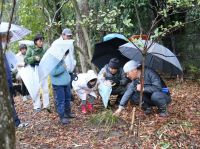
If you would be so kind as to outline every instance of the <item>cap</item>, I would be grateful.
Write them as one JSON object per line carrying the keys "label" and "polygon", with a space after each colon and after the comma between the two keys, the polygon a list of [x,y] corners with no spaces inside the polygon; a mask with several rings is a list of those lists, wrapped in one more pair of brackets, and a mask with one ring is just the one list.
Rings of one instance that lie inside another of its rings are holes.
{"label": "cap", "polygon": [[128,61],[124,66],[123,69],[125,73],[127,73],[135,69],[136,69],[142,65],[138,62],[133,60]]}
{"label": "cap", "polygon": [[115,69],[119,69],[120,63],[119,64],[119,59],[115,58],[111,58],[113,59],[110,59],[108,66],[111,68]]}
{"label": "cap", "polygon": [[62,32],[62,34],[67,35],[72,35],[72,31],[68,28],[65,28]]}

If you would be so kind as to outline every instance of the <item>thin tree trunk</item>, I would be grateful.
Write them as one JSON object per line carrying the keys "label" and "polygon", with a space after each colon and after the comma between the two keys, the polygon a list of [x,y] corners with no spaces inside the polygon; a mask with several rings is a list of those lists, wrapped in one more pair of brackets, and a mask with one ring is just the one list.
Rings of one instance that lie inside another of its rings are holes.
{"label": "thin tree trunk", "polygon": [[[12,111],[12,107],[11,100],[9,96],[8,87],[6,76],[6,74],[4,62],[4,54],[2,46],[2,37],[0,34],[0,149],[15,149],[15,128],[13,122]],[[11,13],[10,20],[10,24],[12,21],[12,20],[16,3],[16,2],[17,1],[13,0],[13,7]],[[0,18],[0,24],[3,16],[4,1],[1,2],[2,6]]]}
{"label": "thin tree trunk", "polygon": [[1,38],[0,40],[0,81],[1,79],[0,84],[0,148],[3,149],[11,149],[15,148],[15,128],[13,123],[12,112],[11,104],[9,96],[8,91],[7,81],[5,73],[4,59],[3,52],[1,44]]}
{"label": "thin tree trunk", "polygon": [[83,12],[84,15],[87,15],[88,11],[88,9],[86,5],[85,4],[85,0],[83,1],[79,1],[79,6],[76,0],[73,0],[73,2],[76,12],[77,26],[76,24],[77,35],[76,33],[77,39],[77,46],[80,47],[81,53],[79,50],[78,52],[80,63],[82,71],[82,72],[86,72],[88,70],[89,66],[87,63],[87,58],[90,59],[88,53],[86,40],[85,39],[83,30],[81,24],[80,25],[81,20],[80,11]]}
{"label": "thin tree trunk", "polygon": [[[86,0],[78,0],[78,3],[76,0],[72,0],[72,2],[74,6],[76,12],[77,22],[77,27],[78,31],[77,35],[79,38],[78,46],[82,49],[84,50],[82,51],[88,51],[86,52],[90,60],[92,59],[92,50],[90,41],[87,28],[80,24],[79,22],[83,21],[82,20],[81,14],[88,15],[89,6],[88,5],[88,1]],[[90,64],[90,66],[91,66],[94,71],[95,69],[95,68],[93,64]],[[82,60],[81,55],[80,57],[80,61],[85,61],[87,60]],[[85,70],[84,66],[82,69],[84,69],[81,71],[85,71]],[[81,63],[81,65],[85,65],[83,64]],[[84,54],[85,59],[86,58]],[[86,70],[88,70],[87,68]]]}

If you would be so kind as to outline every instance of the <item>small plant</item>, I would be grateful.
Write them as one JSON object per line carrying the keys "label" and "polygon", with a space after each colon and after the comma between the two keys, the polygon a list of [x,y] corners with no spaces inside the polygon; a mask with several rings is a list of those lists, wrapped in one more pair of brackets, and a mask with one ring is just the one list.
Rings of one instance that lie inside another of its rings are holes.
{"label": "small plant", "polygon": [[159,144],[161,148],[162,149],[168,149],[170,147],[170,143],[166,142],[160,142]]}
{"label": "small plant", "polygon": [[89,118],[89,123],[93,124],[94,125],[100,126],[101,125],[108,127],[106,128],[111,128],[112,126],[118,122],[118,117],[114,116],[112,111],[111,110],[108,110],[104,111],[100,113],[92,115],[90,119]]}

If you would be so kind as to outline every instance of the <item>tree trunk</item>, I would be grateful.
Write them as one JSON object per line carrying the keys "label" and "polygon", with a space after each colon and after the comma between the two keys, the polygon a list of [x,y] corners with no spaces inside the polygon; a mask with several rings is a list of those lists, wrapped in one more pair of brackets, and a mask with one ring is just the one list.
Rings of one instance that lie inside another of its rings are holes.
{"label": "tree trunk", "polygon": [[1,41],[0,44],[0,81],[1,79],[0,84],[0,148],[3,149],[14,149],[15,147],[15,128],[13,122],[12,113],[11,115],[12,111],[11,103],[9,98],[7,82],[5,70],[4,60],[3,49],[2,51]]}
{"label": "tree trunk", "polygon": [[[80,49],[82,49],[82,53],[84,53],[84,55],[83,55],[79,52],[80,61],[83,73],[84,72],[86,72],[88,70],[89,66],[87,64],[88,57],[90,61],[92,58],[92,50],[90,41],[87,28],[81,25],[79,22],[83,21],[82,20],[81,14],[84,15],[88,16],[89,9],[88,0],[77,0],[79,1],[74,0],[72,1],[76,12],[77,24],[77,28],[76,26],[77,32],[77,44]],[[90,63],[90,67],[95,70],[95,67],[91,64]]]}

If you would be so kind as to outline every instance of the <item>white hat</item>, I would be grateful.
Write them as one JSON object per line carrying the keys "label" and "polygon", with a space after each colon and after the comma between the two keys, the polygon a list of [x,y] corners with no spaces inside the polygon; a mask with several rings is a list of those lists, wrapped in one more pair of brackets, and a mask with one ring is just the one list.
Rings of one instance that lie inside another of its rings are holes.
{"label": "white hat", "polygon": [[72,35],[72,31],[68,28],[65,28],[62,32],[62,34],[67,35]]}
{"label": "white hat", "polygon": [[140,63],[133,60],[131,60],[129,61],[124,65],[123,69],[125,73],[127,73],[133,70],[138,68],[138,67],[142,65]]}

